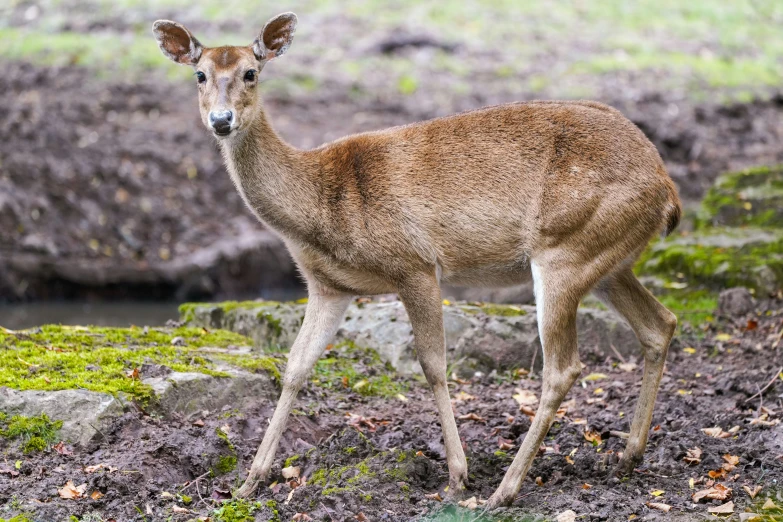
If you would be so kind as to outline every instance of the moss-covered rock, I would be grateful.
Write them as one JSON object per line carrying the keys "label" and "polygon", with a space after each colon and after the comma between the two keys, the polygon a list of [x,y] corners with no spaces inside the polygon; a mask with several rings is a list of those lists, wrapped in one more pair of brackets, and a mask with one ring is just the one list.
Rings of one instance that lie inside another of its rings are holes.
{"label": "moss-covered rock", "polygon": [[692,288],[703,287],[715,290],[737,286],[745,286],[763,293],[775,291],[783,286],[783,231],[739,228],[712,228],[685,235],[674,236],[653,244],[641,257],[637,270],[643,274],[653,274],[671,281],[679,281]]}
{"label": "moss-covered rock", "polygon": [[[281,361],[272,357],[253,355],[251,340],[235,333],[201,328],[124,328],[74,327],[49,325],[25,331],[0,330],[0,411],[31,416],[44,414],[62,420],[62,438],[83,444],[100,432],[101,427],[120,414],[128,401],[138,401],[164,415],[219,408],[229,403],[237,407],[262,397],[277,397]],[[51,442],[43,438],[44,447]],[[39,448],[42,441],[33,441]]]}
{"label": "moss-covered rock", "polygon": [[775,167],[760,167],[723,175],[716,182],[706,195],[697,216],[697,227],[702,229],[712,227],[741,226],[766,227],[783,227],[783,164]]}

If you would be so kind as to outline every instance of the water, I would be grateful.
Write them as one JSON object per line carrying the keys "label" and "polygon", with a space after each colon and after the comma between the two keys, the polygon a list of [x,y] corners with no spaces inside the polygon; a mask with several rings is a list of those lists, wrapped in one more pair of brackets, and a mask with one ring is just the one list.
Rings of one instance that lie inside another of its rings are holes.
{"label": "water", "polygon": [[46,324],[110,326],[126,327],[131,325],[160,326],[170,319],[178,319],[178,303],[170,303],[122,301],[118,302],[51,302],[5,305],[0,306],[0,326],[14,330],[29,328]]}

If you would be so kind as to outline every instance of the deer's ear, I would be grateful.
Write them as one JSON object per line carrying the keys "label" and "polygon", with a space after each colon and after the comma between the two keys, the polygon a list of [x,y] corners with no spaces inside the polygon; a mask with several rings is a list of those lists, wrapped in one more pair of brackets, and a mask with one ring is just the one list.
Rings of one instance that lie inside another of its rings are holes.
{"label": "deer's ear", "polygon": [[159,20],[153,23],[152,31],[163,54],[172,60],[178,63],[188,65],[195,65],[201,56],[203,48],[201,44],[185,27],[178,23],[166,20]]}
{"label": "deer's ear", "polygon": [[297,18],[295,14],[291,12],[287,12],[276,16],[269,20],[264,27],[261,33],[255,40],[252,45],[253,52],[259,61],[268,61],[285,53],[288,49],[292,41],[297,25]]}

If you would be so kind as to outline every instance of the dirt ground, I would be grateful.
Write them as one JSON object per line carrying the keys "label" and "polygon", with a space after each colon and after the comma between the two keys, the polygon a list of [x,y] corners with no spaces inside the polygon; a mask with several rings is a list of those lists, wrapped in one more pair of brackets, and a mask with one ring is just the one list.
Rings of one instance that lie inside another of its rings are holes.
{"label": "dirt ground", "polygon": [[[644,460],[631,477],[616,479],[609,473],[623,447],[640,383],[640,360],[619,360],[582,352],[583,380],[573,388],[512,508],[485,516],[484,520],[549,520],[570,508],[584,520],[709,520],[708,508],[734,501],[734,521],[743,512],[767,513],[765,520],[783,520],[783,511],[760,510],[767,500],[783,506],[783,382],[782,301],[766,301],[750,316],[720,319],[706,329],[685,327],[671,347]],[[84,520],[189,520],[211,516],[211,520],[253,520],[214,514],[217,507],[243,479],[274,408],[273,402],[261,402],[249,409],[203,412],[192,417],[164,419],[133,406],[88,448],[63,448],[30,457],[1,439],[0,486],[0,517],[26,511],[37,521]],[[273,470],[273,484],[260,490],[254,520],[308,520],[297,512],[318,520],[477,520],[478,512],[442,503],[432,497],[449,483],[441,434],[430,392],[422,380],[397,378],[406,389],[403,398],[365,397],[341,386],[338,377],[331,390],[311,382],[302,393],[283,439]],[[471,380],[450,381],[453,404],[469,463],[471,486],[466,495],[486,499],[498,484],[531,423],[519,401],[534,411],[541,384],[537,376],[515,375],[476,375]],[[691,495],[716,483],[731,490],[726,500],[693,501]],[[57,491],[70,480],[99,499],[60,500]],[[238,459],[236,470],[216,477],[209,471],[232,446]],[[301,487],[282,478],[280,468],[287,465],[299,467]],[[354,367],[366,375],[378,370],[357,359]],[[655,503],[672,506],[668,513],[650,506]],[[84,468],[100,464],[104,468],[88,473]],[[17,474],[13,469],[16,460],[23,462]]]}
{"label": "dirt ground", "polygon": [[[0,80],[0,203],[0,299],[7,301],[62,298],[78,299],[105,298],[186,300],[263,295],[268,289],[294,288],[300,283],[282,244],[258,224],[245,208],[225,172],[216,145],[200,123],[193,85],[165,82],[153,74],[136,78],[131,82],[94,77],[80,66],[44,67],[8,61]],[[720,172],[762,164],[783,162],[783,97],[732,105],[691,102],[674,93],[638,90],[630,97],[626,85],[646,85],[650,78],[629,73],[629,78],[606,80],[598,98],[622,109],[656,143],[685,200],[695,201]],[[314,146],[337,136],[425,119],[454,111],[533,97],[516,93],[496,79],[495,90],[480,89],[442,105],[419,103],[420,99],[354,98],[344,85],[327,83],[316,91],[300,97],[271,94],[266,100],[271,119],[282,135],[298,146]]]}

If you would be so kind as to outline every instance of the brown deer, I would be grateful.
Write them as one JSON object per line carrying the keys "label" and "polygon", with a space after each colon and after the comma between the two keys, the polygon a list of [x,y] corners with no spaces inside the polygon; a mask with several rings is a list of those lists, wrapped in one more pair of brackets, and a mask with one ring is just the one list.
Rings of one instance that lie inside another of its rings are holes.
{"label": "brown deer", "polygon": [[645,365],[640,396],[618,472],[629,473],[643,457],[655,400],[676,318],[641,285],[630,269],[653,235],[671,232],[678,224],[681,208],[676,189],[655,147],[634,124],[613,108],[591,101],[541,101],[494,106],[424,122],[346,137],[312,150],[299,150],[285,143],[268,123],[259,95],[258,76],[265,64],[288,51],[298,22],[293,12],[272,17],[250,46],[204,47],[184,26],[164,19],[154,23],[153,32],[163,53],[172,60],[195,68],[202,122],[216,136],[231,177],[251,212],[282,238],[307,281],[309,296],[304,323],[290,351],[279,401],[244,485],[235,494],[246,498],[269,476],[278,444],[300,387],[338,328],[352,296],[396,292],[406,307],[414,332],[416,352],[439,411],[449,471],[449,495],[458,495],[467,487],[467,466],[449,398],[440,284],[501,286],[533,281],[544,364],[541,404],[521,447],[498,488],[487,503],[491,507],[512,503],[564,397],[581,372],[575,320],[579,302],[590,290],[631,325],[643,346]]}

